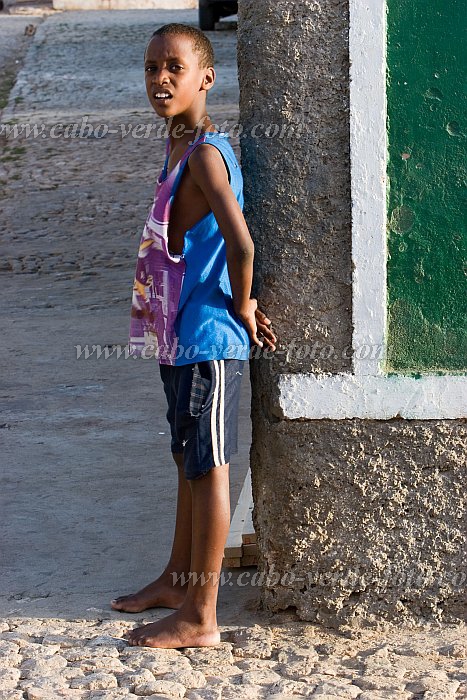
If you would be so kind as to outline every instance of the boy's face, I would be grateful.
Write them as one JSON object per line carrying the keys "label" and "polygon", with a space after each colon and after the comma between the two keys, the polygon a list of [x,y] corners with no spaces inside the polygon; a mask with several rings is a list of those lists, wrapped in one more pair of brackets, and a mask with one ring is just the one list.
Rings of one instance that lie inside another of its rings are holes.
{"label": "boy's face", "polygon": [[164,35],[156,36],[149,41],[145,56],[145,79],[147,93],[151,104],[158,115],[166,118],[184,113],[196,104],[197,100],[204,99],[205,91],[209,90],[214,83],[215,73],[213,68],[199,68],[199,55],[194,49],[192,41],[188,36]]}

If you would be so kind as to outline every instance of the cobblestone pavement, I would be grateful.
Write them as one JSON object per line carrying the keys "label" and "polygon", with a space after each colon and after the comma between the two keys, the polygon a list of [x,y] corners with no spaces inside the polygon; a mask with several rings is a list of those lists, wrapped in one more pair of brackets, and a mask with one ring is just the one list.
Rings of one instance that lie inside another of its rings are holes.
{"label": "cobblestone pavement", "polygon": [[[0,699],[7,700],[158,698],[331,698],[444,700],[467,697],[466,627],[429,624],[414,628],[349,629],[338,631],[298,621],[292,609],[273,615],[259,609],[257,587],[222,586],[219,596],[220,646],[208,649],[157,650],[129,647],[122,637],[125,630],[168,614],[164,609],[141,615],[121,615],[111,610],[107,601],[148,581],[140,562],[165,563],[169,550],[176,483],[173,469],[167,470],[166,428],[160,387],[152,386],[154,368],[117,360],[78,362],[72,351],[77,343],[126,344],[130,293],[139,233],[151,200],[154,180],[163,159],[163,139],[144,137],[145,129],[155,123],[145,97],[140,65],[145,39],[157,23],[196,20],[196,12],[62,12],[0,19],[0,45],[9,49],[0,53],[2,64],[23,64],[3,113],[3,123],[44,125],[36,138],[2,136],[0,168],[2,319],[8,370],[1,387],[3,454],[7,468],[2,487],[2,569],[0,599]],[[211,113],[219,122],[238,119],[234,33],[218,31],[214,36],[220,82],[211,95]],[[248,457],[248,393],[242,400],[245,443],[237,465],[232,464],[234,502],[240,490]],[[76,124],[84,130],[79,138],[56,136]],[[156,494],[158,523],[151,518]],[[152,433],[144,432],[150,416]],[[32,23],[36,33],[23,33]]]}
{"label": "cobblestone pavement", "polygon": [[420,630],[416,633],[399,630],[378,634],[352,632],[347,635],[338,635],[315,625],[279,620],[287,616],[278,614],[270,624],[221,626],[221,644],[211,648],[166,650],[131,647],[120,637],[131,625],[129,621],[45,620],[10,619],[1,625],[0,652],[3,669],[0,673],[0,687],[3,700],[55,700],[59,698],[106,699],[148,697],[154,700],[165,698],[216,699],[316,697],[325,700],[344,698],[403,700],[414,698],[426,700],[444,700],[467,697],[466,641],[455,628]]}

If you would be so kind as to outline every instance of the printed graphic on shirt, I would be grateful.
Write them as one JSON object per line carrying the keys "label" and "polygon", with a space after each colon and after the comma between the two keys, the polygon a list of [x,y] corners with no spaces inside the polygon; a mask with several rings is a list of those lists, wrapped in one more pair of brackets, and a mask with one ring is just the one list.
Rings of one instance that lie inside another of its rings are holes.
{"label": "printed graphic on shirt", "polygon": [[140,243],[133,290],[130,330],[130,352],[135,356],[156,357],[162,364],[174,364],[175,355],[177,351],[178,339],[175,334],[174,327],[186,265],[182,257],[168,255],[168,230],[171,202],[171,192],[178,168],[177,166],[165,180],[158,179],[153,206],[146,221]]}
{"label": "printed graphic on shirt", "polygon": [[175,365],[179,341],[174,329],[186,268],[186,264],[183,256],[168,253],[168,230],[171,208],[175,193],[175,184],[180,171],[195,145],[190,146],[167,177],[167,169],[170,144],[167,138],[166,145],[166,158],[164,168],[156,183],[154,201],[143,230],[139,248],[133,289],[131,315],[129,348],[132,356],[155,357],[162,364]]}

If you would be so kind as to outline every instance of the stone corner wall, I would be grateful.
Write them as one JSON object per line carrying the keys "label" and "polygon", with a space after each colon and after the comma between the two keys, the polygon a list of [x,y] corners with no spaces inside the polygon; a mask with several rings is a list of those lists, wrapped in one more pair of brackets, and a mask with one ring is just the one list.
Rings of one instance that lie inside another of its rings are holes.
{"label": "stone corner wall", "polygon": [[[463,420],[366,420],[355,418],[343,420],[287,420],[278,409],[278,374],[351,372],[350,358],[345,351],[351,344],[351,219],[349,145],[348,8],[346,0],[304,2],[239,0],[238,51],[242,163],[245,186],[245,214],[256,248],[254,294],[272,321],[279,340],[276,356],[251,360],[253,438],[251,460],[255,528],[257,532],[263,606],[274,611],[294,606],[300,618],[338,627],[435,620],[458,621],[466,614],[466,504],[464,499],[466,432]],[[308,356],[301,350],[313,343],[334,348],[334,354]]]}

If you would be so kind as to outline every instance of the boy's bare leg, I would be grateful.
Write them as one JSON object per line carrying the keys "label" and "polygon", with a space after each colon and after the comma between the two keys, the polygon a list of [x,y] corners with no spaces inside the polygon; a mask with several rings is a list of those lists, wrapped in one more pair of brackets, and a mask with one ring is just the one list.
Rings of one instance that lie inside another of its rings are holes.
{"label": "boy's bare leg", "polygon": [[184,583],[178,582],[174,583],[172,573],[184,574],[187,578],[191,561],[192,519],[191,488],[184,474],[183,461],[183,453],[172,453],[178,468],[178,488],[176,521],[173,545],[169,561],[163,573],[154,581],[136,593],[120,597],[115,600],[111,601],[111,607],[116,610],[134,613],[140,612],[149,608],[158,607],[179,608],[183,602],[189,582]]}
{"label": "boy's bare leg", "polygon": [[126,634],[130,644],[135,645],[166,648],[213,646],[220,642],[220,635],[217,625],[216,608],[220,574],[225,545],[230,525],[229,477],[229,464],[213,467],[205,476],[191,481],[193,526],[191,572],[195,572],[190,579],[184,602],[177,611],[154,623],[136,629]]}

